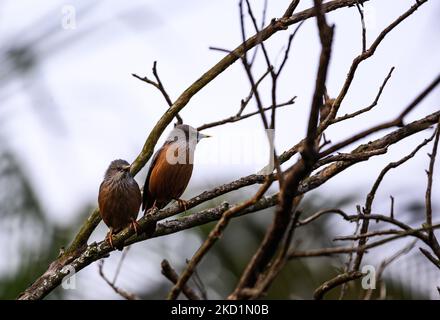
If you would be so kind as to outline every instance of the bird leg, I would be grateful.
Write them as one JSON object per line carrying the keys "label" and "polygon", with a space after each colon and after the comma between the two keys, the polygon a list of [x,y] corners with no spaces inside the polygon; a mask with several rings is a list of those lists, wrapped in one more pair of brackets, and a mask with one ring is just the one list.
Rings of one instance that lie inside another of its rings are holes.
{"label": "bird leg", "polygon": [[181,199],[175,199],[177,202],[180,208],[184,210],[185,214],[186,213],[188,204],[188,201]]}
{"label": "bird leg", "polygon": [[122,251],[124,246],[123,243],[117,246],[116,247],[113,243],[113,235],[115,232],[116,234],[118,230],[114,230],[114,229],[110,227],[110,229],[106,236],[105,241],[107,241],[107,242],[113,250],[116,249],[120,251]]}
{"label": "bird leg", "polygon": [[108,243],[113,250],[115,248],[113,244],[113,237],[112,239],[113,232],[113,228],[110,228],[109,232],[107,234],[105,239]]}
{"label": "bird leg", "polygon": [[135,220],[137,219],[132,218],[131,221],[131,227],[133,228],[137,235],[140,235],[141,231],[140,233],[141,228],[137,221]]}
{"label": "bird leg", "polygon": [[149,209],[145,210],[144,215],[145,217],[147,214],[152,215],[152,213],[156,212],[157,208],[158,209],[156,204],[157,200],[155,200],[153,204]]}

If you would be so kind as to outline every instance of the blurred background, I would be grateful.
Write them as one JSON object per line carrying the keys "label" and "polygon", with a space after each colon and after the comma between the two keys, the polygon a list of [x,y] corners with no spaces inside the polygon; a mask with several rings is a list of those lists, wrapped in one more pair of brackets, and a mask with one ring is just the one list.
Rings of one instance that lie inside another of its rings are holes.
{"label": "blurred background", "polygon": [[[209,45],[233,50],[241,41],[237,0],[139,1],[101,1],[1,0],[0,5],[0,299],[13,299],[44,271],[62,247],[67,245],[97,202],[98,188],[110,160],[120,158],[132,161],[140,151],[150,131],[168,106],[156,89],[132,77],[132,73],[151,76],[152,61],[158,61],[158,72],[172,100],[225,54],[209,50]],[[391,66],[396,67],[377,107],[367,114],[331,127],[326,136],[335,143],[350,134],[396,116],[440,71],[439,13],[440,3],[430,0],[388,35],[372,58],[363,63],[341,108],[342,115],[370,105]],[[197,149],[193,177],[183,197],[187,199],[215,186],[258,171],[266,162],[266,142],[260,118],[254,117],[243,121],[206,130],[215,137],[201,143]],[[304,136],[320,49],[315,20],[310,19],[303,25],[293,42],[291,54],[278,85],[278,101],[283,102],[297,95],[296,104],[278,109],[275,141],[278,152],[286,150]],[[116,284],[144,298],[163,299],[171,285],[160,273],[160,261],[166,257],[179,273],[214,225],[210,224],[168,236],[133,245],[128,252]],[[209,299],[224,298],[233,288],[245,265],[256,249],[272,216],[272,209],[233,220],[221,240],[199,266],[198,274]],[[391,147],[387,154],[356,165],[306,196],[303,208],[305,216],[320,209],[339,206],[351,214],[361,204],[380,171],[388,162],[400,159],[434,131],[427,130]],[[373,212],[388,213],[391,194],[395,199],[395,212],[399,217],[419,227],[424,218],[424,200],[430,143],[411,160],[387,175],[377,194]],[[186,123],[196,126],[234,115],[250,88],[242,66],[237,62],[195,96],[181,114]],[[440,273],[416,248],[385,270],[388,298],[439,299]],[[344,258],[298,259],[289,263],[269,292],[268,298],[308,299],[322,282],[335,276],[344,265]],[[353,58],[361,52],[361,23],[355,7],[338,10],[327,16],[337,26],[327,85],[330,96],[339,92]],[[75,290],[57,288],[48,299],[121,299],[99,276],[96,263],[77,274]],[[336,218],[321,219],[295,234],[295,243],[302,249],[336,245],[332,240],[335,236],[352,234],[355,226]],[[410,7],[415,1],[372,1],[365,4],[368,46],[380,31]],[[412,239],[404,239],[374,250],[363,261],[376,267]],[[437,88],[408,117],[409,122],[439,109],[440,92]],[[273,61],[280,62],[292,28],[273,37],[266,43]],[[243,200],[256,190],[253,186],[214,200],[204,206]],[[282,15],[290,1],[269,1],[266,21]],[[438,222],[440,168],[437,163],[434,177],[433,200],[434,222]],[[105,261],[104,272],[112,279],[121,256],[121,252],[115,252]],[[264,81],[259,92],[268,107],[270,100],[270,81]],[[101,222],[89,241],[103,240],[108,228]],[[266,69],[263,57],[258,54],[254,69],[258,78]],[[251,1],[259,20],[265,1]],[[310,7],[313,1],[302,0],[297,11]],[[148,164],[136,178],[142,186]],[[358,290],[349,290],[347,297],[358,298]],[[252,101],[246,110],[257,110]],[[338,298],[339,289],[328,296]]]}

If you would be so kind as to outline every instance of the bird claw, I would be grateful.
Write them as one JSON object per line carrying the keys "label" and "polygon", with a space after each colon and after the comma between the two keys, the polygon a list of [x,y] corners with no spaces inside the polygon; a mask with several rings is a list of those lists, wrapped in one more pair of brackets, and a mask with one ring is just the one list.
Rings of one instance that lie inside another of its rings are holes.
{"label": "bird claw", "polygon": [[176,199],[177,202],[181,210],[182,209],[183,209],[185,213],[187,211],[188,201],[181,199]]}
{"label": "bird claw", "polygon": [[114,245],[113,240],[113,229],[109,229],[111,230],[107,233],[105,240],[109,245],[112,249],[113,250],[118,249],[116,250],[122,251],[124,246],[123,243],[117,246]]}
{"label": "bird claw", "polygon": [[140,235],[141,233],[141,228],[138,222],[134,219],[132,219],[131,222],[131,226],[134,230],[137,235]]}
{"label": "bird claw", "polygon": [[112,231],[110,230],[107,234],[105,239],[109,245],[112,249],[115,249],[115,246],[114,248],[113,242]]}
{"label": "bird claw", "polygon": [[157,210],[158,212],[158,208],[156,204],[156,200],[155,200],[152,206],[148,209],[144,211],[144,216],[148,215],[152,216]]}

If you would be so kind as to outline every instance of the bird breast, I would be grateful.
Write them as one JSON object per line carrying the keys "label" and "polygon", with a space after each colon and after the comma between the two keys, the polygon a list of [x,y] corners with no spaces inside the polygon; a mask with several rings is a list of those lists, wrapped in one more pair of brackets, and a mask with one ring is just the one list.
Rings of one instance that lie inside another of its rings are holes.
{"label": "bird breast", "polygon": [[149,184],[149,192],[154,199],[156,199],[159,204],[161,203],[165,205],[173,199],[177,199],[182,195],[186,188],[192,175],[193,167],[192,161],[190,161],[194,151],[190,148],[186,148],[187,161],[170,163],[167,158],[167,151],[172,147],[171,151],[176,150],[176,145],[170,144],[163,148],[160,152],[151,172]]}
{"label": "bird breast", "polygon": [[100,187],[98,201],[101,215],[105,223],[110,227],[117,229],[121,229],[130,224],[131,220],[136,218],[141,204],[141,196],[139,188],[135,180],[131,177],[112,177],[103,181]]}

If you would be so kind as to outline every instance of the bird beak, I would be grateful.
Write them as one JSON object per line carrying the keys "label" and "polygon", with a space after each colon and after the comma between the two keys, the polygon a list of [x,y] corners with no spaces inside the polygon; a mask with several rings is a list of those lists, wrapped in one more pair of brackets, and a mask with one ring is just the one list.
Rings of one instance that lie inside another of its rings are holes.
{"label": "bird beak", "polygon": [[200,139],[206,138],[210,138],[212,136],[210,135],[199,133]]}
{"label": "bird beak", "polygon": [[127,165],[122,168],[123,170],[124,171],[129,172],[131,167],[131,165]]}

